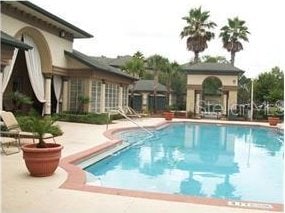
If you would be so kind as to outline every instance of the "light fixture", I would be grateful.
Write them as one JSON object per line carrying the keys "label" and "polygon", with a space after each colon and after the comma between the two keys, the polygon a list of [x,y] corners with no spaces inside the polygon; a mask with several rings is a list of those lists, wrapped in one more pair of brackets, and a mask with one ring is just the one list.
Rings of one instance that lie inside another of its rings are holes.
{"label": "light fixture", "polygon": [[61,30],[59,34],[60,37],[64,38],[66,34],[65,31]]}

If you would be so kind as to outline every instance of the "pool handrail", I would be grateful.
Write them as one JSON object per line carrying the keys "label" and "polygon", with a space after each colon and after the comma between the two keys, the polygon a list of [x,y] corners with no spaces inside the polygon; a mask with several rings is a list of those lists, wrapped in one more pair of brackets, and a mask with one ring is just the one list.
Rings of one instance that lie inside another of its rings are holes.
{"label": "pool handrail", "polygon": [[128,120],[130,121],[143,130],[152,136],[154,136],[154,134],[150,131],[136,122],[125,114],[125,113],[120,107],[117,111],[116,109],[117,112]]}

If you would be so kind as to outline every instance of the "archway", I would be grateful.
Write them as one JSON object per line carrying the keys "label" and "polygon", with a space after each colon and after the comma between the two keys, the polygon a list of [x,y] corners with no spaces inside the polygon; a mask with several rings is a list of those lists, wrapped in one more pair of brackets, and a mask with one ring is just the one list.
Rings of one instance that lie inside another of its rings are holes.
{"label": "archway", "polygon": [[202,104],[200,104],[202,107],[202,111],[207,112],[220,112],[222,111],[223,101],[223,88],[222,81],[218,78],[214,76],[210,76],[206,78],[205,78],[202,84]]}
{"label": "archway", "polygon": [[27,35],[32,38],[32,39],[35,43],[37,46],[40,56],[41,60],[41,64],[42,72],[48,74],[48,73],[51,74],[52,72],[52,58],[50,50],[48,43],[45,38],[43,34],[38,30],[34,28],[30,27],[24,27],[16,33],[14,37],[21,39],[23,34]]}
{"label": "archway", "polygon": [[[35,73],[29,74],[27,66],[27,56],[23,50],[19,50],[15,59],[15,62],[10,79],[4,94],[4,107],[8,110],[15,110],[14,105],[15,105],[11,99],[12,94],[17,91],[31,98],[33,103],[32,107],[42,114],[43,108],[47,98],[46,95],[44,78],[42,77],[42,82],[41,99],[39,99],[39,95],[37,93],[37,88],[34,83],[32,87],[32,81],[31,77]],[[50,50],[47,42],[43,34],[38,30],[31,27],[25,27],[18,31],[14,36],[20,40],[24,38],[29,38],[34,45],[29,45],[33,47],[33,50],[37,49],[38,55],[37,59],[39,69],[32,69],[35,70],[41,70],[41,75],[50,76],[51,76],[52,72],[52,62]],[[29,110],[29,108],[24,109],[22,110]]]}

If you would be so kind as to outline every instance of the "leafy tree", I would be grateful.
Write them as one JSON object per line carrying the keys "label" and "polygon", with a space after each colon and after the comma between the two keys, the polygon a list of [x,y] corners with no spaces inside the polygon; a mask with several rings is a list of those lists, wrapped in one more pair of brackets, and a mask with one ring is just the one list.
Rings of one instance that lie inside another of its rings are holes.
{"label": "leafy tree", "polygon": [[176,96],[176,100],[177,106],[175,107],[179,110],[185,110],[186,104],[185,98],[186,94],[187,82],[187,72],[184,70],[180,68],[178,69],[177,69],[172,79],[171,86],[171,87],[174,92]]}
{"label": "leafy tree", "polygon": [[157,98],[157,89],[159,81],[159,76],[161,71],[166,69],[168,63],[169,63],[168,59],[165,58],[159,55],[155,54],[156,55],[150,56],[147,60],[148,68],[152,69],[154,72],[154,86],[153,90],[154,98],[154,111],[156,114]]}
{"label": "leafy tree", "polygon": [[[138,51],[133,55],[132,60],[128,61],[123,67],[123,70],[127,71],[127,73],[128,73],[134,77],[138,77],[137,76],[140,78],[143,77],[145,70],[144,61],[144,57],[142,53]],[[132,84],[131,93],[130,105],[133,109],[134,90],[134,87],[135,81],[133,85]]]}
{"label": "leafy tree", "polygon": [[78,104],[79,102],[77,112],[79,113],[83,113],[84,111],[84,106],[90,102],[90,98],[88,96],[80,95],[78,97]]}
{"label": "leafy tree", "polygon": [[144,58],[143,54],[138,51],[133,55],[132,60],[128,61],[123,67],[122,69],[126,71],[128,73],[134,77],[142,77],[145,70],[144,63]]}
{"label": "leafy tree", "polygon": [[134,53],[133,57],[135,58],[144,60],[144,57],[143,53],[139,52],[141,51],[136,51],[138,52]]}
{"label": "leafy tree", "polygon": [[232,65],[234,65],[236,52],[238,52],[243,49],[243,45],[239,40],[248,41],[248,37],[247,37],[250,33],[245,25],[245,21],[241,20],[237,17],[236,17],[232,19],[228,19],[228,25],[226,25],[221,28],[221,32],[219,36],[222,38],[223,46],[226,49],[231,53],[231,59],[230,61]]}
{"label": "leafy tree", "polygon": [[15,91],[15,92],[11,94],[11,98],[14,106],[13,107],[13,112],[15,112],[16,113],[21,111],[24,105],[32,105],[33,103],[32,98],[24,94],[19,92],[20,91]]}
{"label": "leafy tree", "polygon": [[209,77],[205,80],[204,81],[202,87],[203,85],[203,94],[206,95],[216,96],[217,95],[221,95],[222,93],[221,88],[222,90],[222,84],[220,80],[218,78],[214,77]]}
{"label": "leafy tree", "polygon": [[241,75],[239,78],[238,87],[238,102],[239,104],[243,104],[250,103],[251,93],[251,79],[246,77],[245,75]]}
{"label": "leafy tree", "polygon": [[188,16],[181,18],[187,22],[187,26],[184,27],[182,32],[180,34],[181,38],[187,37],[187,47],[189,51],[193,51],[195,55],[194,60],[195,63],[198,63],[199,55],[199,53],[204,51],[208,46],[207,45],[207,41],[209,41],[214,38],[214,33],[209,30],[217,26],[215,23],[208,20],[210,16],[208,11],[202,11],[200,6],[199,8],[191,9],[188,15]]}
{"label": "leafy tree", "polygon": [[278,67],[273,67],[270,72],[265,72],[260,74],[255,82],[254,87],[254,98],[257,103],[261,103],[265,102],[274,103],[279,100],[284,100],[284,72]]}
{"label": "leafy tree", "polygon": [[169,98],[171,91],[173,82],[176,81],[176,77],[177,77],[179,70],[180,72],[180,67],[178,63],[176,62],[170,63],[168,61],[165,67],[162,71],[160,78],[161,83],[162,83],[166,86],[167,92],[166,104],[167,103],[169,103]]}
{"label": "leafy tree", "polygon": [[225,64],[229,63],[224,56],[216,56],[204,55],[206,56],[202,56],[202,58],[201,62],[212,63],[221,63]]}

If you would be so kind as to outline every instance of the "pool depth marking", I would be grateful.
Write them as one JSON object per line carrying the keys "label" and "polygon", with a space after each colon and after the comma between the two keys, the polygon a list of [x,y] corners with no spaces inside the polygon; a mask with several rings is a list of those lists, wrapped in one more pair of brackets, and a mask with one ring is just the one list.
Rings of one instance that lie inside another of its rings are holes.
{"label": "pool depth marking", "polygon": [[250,202],[234,201],[228,201],[228,205],[230,206],[241,207],[252,208],[257,209],[255,208],[262,209],[273,209],[273,206],[269,204],[263,203],[256,203]]}

